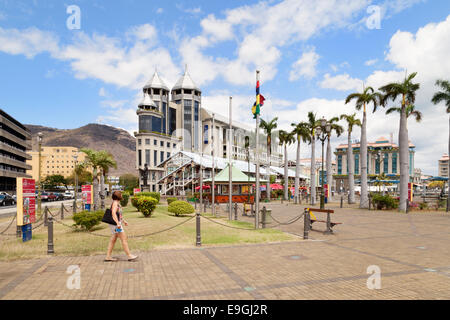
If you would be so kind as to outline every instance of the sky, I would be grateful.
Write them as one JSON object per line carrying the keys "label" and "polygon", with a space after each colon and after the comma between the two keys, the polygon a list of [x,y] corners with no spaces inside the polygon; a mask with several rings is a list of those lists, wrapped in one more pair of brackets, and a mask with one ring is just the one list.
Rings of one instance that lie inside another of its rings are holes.
{"label": "sky", "polygon": [[[156,70],[170,88],[183,73],[186,65],[193,80],[202,90],[202,106],[227,117],[229,96],[233,97],[233,116],[235,120],[254,126],[251,108],[255,99],[255,70],[261,71],[261,92],[267,99],[260,116],[267,121],[278,116],[278,129],[290,130],[293,122],[305,121],[308,111],[316,112],[318,118],[327,118],[356,112],[361,119],[362,113],[356,110],[353,103],[345,104],[345,99],[350,93],[362,91],[364,85],[376,89],[390,82],[403,80],[406,73],[417,72],[416,80],[421,86],[416,98],[416,108],[423,113],[423,120],[418,124],[413,118],[408,121],[409,138],[416,147],[415,166],[427,174],[437,175],[438,160],[448,149],[448,118],[444,105],[432,105],[431,98],[438,89],[434,84],[437,79],[450,79],[450,0],[347,0],[221,1],[87,0],[0,0],[0,107],[23,123],[41,125],[63,129],[72,129],[91,123],[101,123],[123,128],[131,133],[137,129],[137,106],[143,95],[142,88]],[[393,134],[394,142],[398,141],[399,114],[386,115],[382,108],[368,114],[368,141],[372,142],[382,136],[388,138]],[[341,137],[333,137],[333,148],[348,140],[345,132]],[[301,158],[310,158],[310,146],[302,145]],[[295,159],[295,146],[289,146],[289,159]],[[353,130],[352,140],[360,140],[359,128]]]}

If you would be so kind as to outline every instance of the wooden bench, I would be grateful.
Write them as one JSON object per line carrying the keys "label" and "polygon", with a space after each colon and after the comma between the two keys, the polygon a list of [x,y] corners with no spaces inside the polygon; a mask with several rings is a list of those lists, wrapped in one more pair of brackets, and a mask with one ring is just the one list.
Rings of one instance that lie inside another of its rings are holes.
{"label": "wooden bench", "polygon": [[[323,233],[328,234],[334,233],[332,229],[334,226],[342,224],[343,223],[337,222],[331,222],[331,213],[334,213],[334,210],[308,208],[308,211],[310,215],[310,230],[312,230],[313,223],[317,222],[321,222],[326,224],[327,226],[327,230]],[[313,212],[320,213],[326,213],[327,215],[327,220],[319,220],[313,213]]]}

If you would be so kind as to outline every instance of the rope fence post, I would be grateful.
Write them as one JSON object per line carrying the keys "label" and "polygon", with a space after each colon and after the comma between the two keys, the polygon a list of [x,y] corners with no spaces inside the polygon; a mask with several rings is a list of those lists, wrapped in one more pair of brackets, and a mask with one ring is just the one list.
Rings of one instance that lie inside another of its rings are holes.
{"label": "rope fence post", "polygon": [[369,212],[371,209],[371,201],[372,203],[371,199],[371,195],[370,192],[368,196],[369,206]]}
{"label": "rope fence post", "polygon": [[73,213],[76,214],[77,212],[77,204],[75,200],[73,202]]}
{"label": "rope fence post", "polygon": [[309,235],[310,221],[309,208],[305,208],[304,217],[304,235],[303,239],[306,240],[307,240]]}
{"label": "rope fence post", "polygon": [[54,250],[53,235],[53,217],[51,216],[49,217],[48,218],[48,247],[47,254],[54,254]]}
{"label": "rope fence post", "polygon": [[327,212],[327,221],[326,225],[327,229],[324,233],[325,234],[332,234],[333,232],[331,227],[331,223],[330,212]]}
{"label": "rope fence post", "polygon": [[237,215],[238,215],[237,210],[238,212],[238,207],[237,202],[235,202],[234,211],[235,215],[234,219],[235,218],[234,220],[238,220]]}
{"label": "rope fence post", "polygon": [[47,227],[48,227],[48,207],[46,206],[44,210],[44,226]]}
{"label": "rope fence post", "polygon": [[16,231],[16,236],[17,238],[21,238],[22,236],[22,231],[20,226],[17,226]]}
{"label": "rope fence post", "polygon": [[265,229],[266,227],[266,207],[264,206],[262,210],[262,220],[261,218],[262,224],[262,228]]}
{"label": "rope fence post", "polygon": [[254,213],[254,206],[252,202],[251,207],[251,214],[253,217]]}
{"label": "rope fence post", "polygon": [[200,221],[200,216],[201,218],[200,212],[197,212],[196,215],[196,246],[201,246],[201,238]]}
{"label": "rope fence post", "polygon": [[61,213],[60,211],[61,215],[61,220],[64,220],[64,205],[65,204],[61,203],[61,209],[60,207]]}
{"label": "rope fence post", "polygon": [[343,197],[341,194],[340,203],[340,208],[343,208]]}

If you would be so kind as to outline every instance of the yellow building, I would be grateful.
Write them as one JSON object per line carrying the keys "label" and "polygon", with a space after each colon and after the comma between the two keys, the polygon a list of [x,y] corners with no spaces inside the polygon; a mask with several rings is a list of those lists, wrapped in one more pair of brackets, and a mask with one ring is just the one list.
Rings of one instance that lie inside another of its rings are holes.
{"label": "yellow building", "polygon": [[[66,178],[72,175],[75,167],[74,155],[78,156],[77,161],[78,164],[85,160],[85,153],[79,151],[78,148],[70,147],[42,147],[41,158],[41,176],[44,180],[47,176],[56,175],[61,175]],[[27,170],[27,174],[31,175],[34,180],[39,181],[39,155],[38,151],[30,151],[26,152],[33,158],[31,160],[27,160],[27,164],[32,166],[32,170]]]}

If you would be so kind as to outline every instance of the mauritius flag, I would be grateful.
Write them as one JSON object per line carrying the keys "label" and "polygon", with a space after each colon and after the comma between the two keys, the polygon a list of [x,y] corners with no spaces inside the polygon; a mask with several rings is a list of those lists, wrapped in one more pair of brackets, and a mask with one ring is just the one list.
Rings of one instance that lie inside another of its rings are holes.
{"label": "mauritius flag", "polygon": [[254,115],[254,119],[256,119],[256,116],[260,114],[260,106],[261,108],[264,104],[265,98],[260,93],[260,83],[261,82],[257,81],[256,92],[256,101],[253,106],[252,109],[252,114]]}

